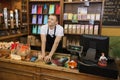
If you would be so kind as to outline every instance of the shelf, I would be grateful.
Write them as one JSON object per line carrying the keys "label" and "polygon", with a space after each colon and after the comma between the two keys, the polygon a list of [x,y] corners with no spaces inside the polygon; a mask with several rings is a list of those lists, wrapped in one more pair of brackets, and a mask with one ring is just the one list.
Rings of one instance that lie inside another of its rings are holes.
{"label": "shelf", "polygon": [[8,30],[10,29],[3,28],[5,29],[0,28],[1,31]]}
{"label": "shelf", "polygon": [[28,23],[24,23],[23,21],[22,25],[28,25]]}
{"label": "shelf", "polygon": [[116,14],[112,13],[104,13],[104,17],[106,15],[111,15],[109,16],[113,15],[114,16]]}
{"label": "shelf", "polygon": [[[38,13],[34,14],[30,13],[30,15],[51,15],[49,14],[36,14]],[[55,14],[54,12],[55,15],[60,16],[60,14]]]}
{"label": "shelf", "polygon": [[22,13],[27,13],[27,11],[22,11]]}
{"label": "shelf", "polygon": [[[90,20],[78,20],[78,22],[88,22]],[[71,22],[73,21],[71,20],[64,20],[66,23],[66,21]],[[94,20],[95,22],[99,22],[101,20]]]}
{"label": "shelf", "polygon": [[40,36],[40,34],[33,34],[32,32],[32,35]]}
{"label": "shelf", "polygon": [[69,33],[65,33],[65,35],[74,35],[72,36],[76,35],[74,36],[80,36],[82,34],[77,34]]}
{"label": "shelf", "polygon": [[[75,3],[80,4],[81,2],[81,4],[85,2],[83,1],[79,2],[81,1],[75,1],[73,2],[64,2],[64,4],[77,4]],[[90,1],[90,3],[101,3],[103,1]]]}
{"label": "shelf", "polygon": [[50,1],[46,0],[39,0],[31,1],[31,0],[28,2],[46,2],[44,3],[49,2],[60,2],[60,0],[48,0]]}
{"label": "shelf", "polygon": [[30,23],[30,25],[45,25],[43,24],[39,24],[35,23],[37,24]]}
{"label": "shelf", "polygon": [[0,37],[0,40],[8,39],[18,37],[28,35],[28,33],[26,33],[20,34],[22,33],[19,34],[11,35]]}
{"label": "shelf", "polygon": [[[77,23],[82,24],[90,23],[90,21],[88,20],[78,20],[78,22],[75,22],[71,20],[64,20],[63,23],[66,24],[79,24]],[[100,24],[100,20],[96,20],[95,19],[94,24]]]}

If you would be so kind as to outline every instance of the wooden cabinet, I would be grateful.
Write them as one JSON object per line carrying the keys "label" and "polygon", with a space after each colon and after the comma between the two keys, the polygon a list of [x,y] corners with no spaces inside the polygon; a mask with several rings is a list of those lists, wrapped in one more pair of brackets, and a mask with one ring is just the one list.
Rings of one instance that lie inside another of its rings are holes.
{"label": "wooden cabinet", "polygon": [[[21,73],[17,72],[19,73],[15,73],[15,71],[12,71],[7,69],[7,71],[5,70],[0,72],[0,76],[1,74],[0,79],[3,80],[11,80],[9,79],[16,80],[35,80],[34,77],[34,75],[26,73],[21,72],[23,73]],[[5,78],[5,76],[6,76],[6,77]],[[8,78],[8,76],[9,76],[9,77]]]}
{"label": "wooden cabinet", "polygon": [[63,72],[54,70],[41,68],[41,72],[40,79],[43,80],[68,80],[70,79],[65,76],[62,76],[65,74]]}
{"label": "wooden cabinet", "polygon": [[9,79],[14,80],[89,80],[87,79],[94,80],[114,80],[114,79],[103,77],[98,76],[89,74],[82,73],[75,69],[71,69],[57,66],[48,65],[42,62],[33,62],[17,61],[8,59],[0,58],[0,80],[11,80]]}
{"label": "wooden cabinet", "polygon": [[9,79],[14,80],[36,80],[35,71],[36,71],[35,67],[25,66],[17,64],[11,63],[11,64],[8,62],[0,62],[1,66],[0,69],[1,67],[0,72],[0,80],[11,80]]}
{"label": "wooden cabinet", "polygon": [[41,80],[68,80],[70,79],[66,79],[53,76],[44,74],[43,74],[40,76]]}
{"label": "wooden cabinet", "polygon": [[64,0],[62,1],[63,5],[63,13],[62,11],[63,17],[62,24],[64,28],[65,37],[64,37],[66,41],[63,41],[67,44],[63,46],[65,47],[71,44],[71,45],[75,45],[79,46],[80,45],[79,40],[80,39],[79,36],[83,34],[84,34],[100,35],[101,34],[102,22],[103,6],[104,0],[91,0],[87,1],[79,0]]}

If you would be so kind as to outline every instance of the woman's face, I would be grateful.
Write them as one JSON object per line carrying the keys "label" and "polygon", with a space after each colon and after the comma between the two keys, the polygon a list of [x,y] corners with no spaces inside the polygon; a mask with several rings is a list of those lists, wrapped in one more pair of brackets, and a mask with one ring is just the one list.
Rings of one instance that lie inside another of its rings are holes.
{"label": "woman's face", "polygon": [[57,17],[53,15],[50,15],[48,21],[48,26],[56,26],[54,25],[58,24]]}

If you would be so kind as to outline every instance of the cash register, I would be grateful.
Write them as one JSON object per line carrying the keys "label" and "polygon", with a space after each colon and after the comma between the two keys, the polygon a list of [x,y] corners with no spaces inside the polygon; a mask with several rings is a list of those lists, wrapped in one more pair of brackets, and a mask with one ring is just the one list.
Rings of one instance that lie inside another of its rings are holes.
{"label": "cash register", "polygon": [[[99,76],[111,78],[116,79],[118,78],[118,71],[117,66],[114,59],[110,57],[109,56],[109,38],[108,36],[94,35],[89,35],[83,34],[85,35],[80,35],[80,45],[83,46],[83,49],[81,53],[80,60],[78,62],[78,68],[79,72],[87,73],[89,74],[93,74]],[[101,53],[105,53],[105,57],[106,56],[108,60],[106,61],[108,62],[107,65],[108,66],[102,67],[97,64],[97,63],[101,55]]]}

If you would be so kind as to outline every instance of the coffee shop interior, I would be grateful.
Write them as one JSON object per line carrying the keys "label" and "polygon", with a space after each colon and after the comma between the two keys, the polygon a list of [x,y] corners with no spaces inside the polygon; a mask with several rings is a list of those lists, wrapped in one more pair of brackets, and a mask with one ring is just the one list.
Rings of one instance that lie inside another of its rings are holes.
{"label": "coffee shop interior", "polygon": [[120,80],[120,0],[0,0],[0,80],[86,80],[90,79],[91,80]]}

